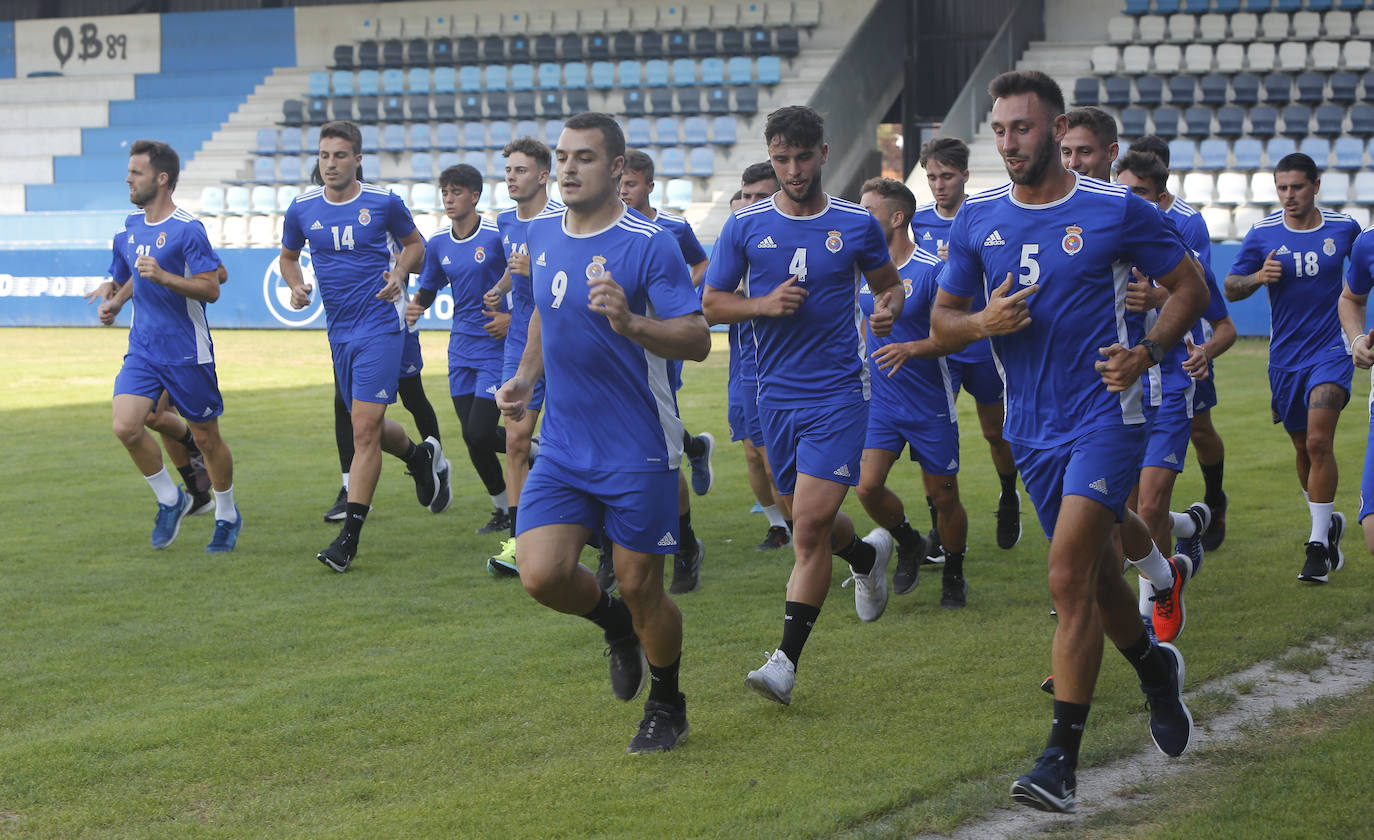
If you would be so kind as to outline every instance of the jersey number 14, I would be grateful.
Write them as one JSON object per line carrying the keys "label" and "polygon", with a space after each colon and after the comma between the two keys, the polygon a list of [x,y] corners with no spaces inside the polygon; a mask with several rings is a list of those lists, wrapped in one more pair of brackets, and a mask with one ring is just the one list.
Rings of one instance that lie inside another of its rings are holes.
{"label": "jersey number 14", "polygon": [[354,250],[354,237],[352,225],[346,225],[342,229],[338,226],[331,226],[335,250]]}

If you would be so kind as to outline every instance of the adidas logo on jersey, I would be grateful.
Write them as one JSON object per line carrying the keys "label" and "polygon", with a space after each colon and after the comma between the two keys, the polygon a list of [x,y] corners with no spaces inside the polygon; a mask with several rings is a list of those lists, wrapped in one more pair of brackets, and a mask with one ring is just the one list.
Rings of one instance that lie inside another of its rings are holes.
{"label": "adidas logo on jersey", "polygon": [[995,229],[985,240],[983,244],[984,247],[997,246],[1006,245],[998,230]]}
{"label": "adidas logo on jersey", "polygon": [[448,265],[452,263],[450,259],[446,254],[441,261],[441,265]]}
{"label": "adidas logo on jersey", "polygon": [[666,548],[677,546],[677,541],[670,533],[666,532],[658,542],[656,546]]}
{"label": "adidas logo on jersey", "polygon": [[756,245],[760,249],[774,249],[778,247],[770,235]]}
{"label": "adidas logo on jersey", "polygon": [[1168,455],[1163,458],[1163,462],[1171,464],[1178,464],[1178,459],[1174,453],[1170,452]]}
{"label": "adidas logo on jersey", "polygon": [[923,234],[922,239],[925,241],[929,241],[933,239],[928,231]]}
{"label": "adidas logo on jersey", "polygon": [[485,392],[493,395],[497,393],[498,389],[498,385],[489,385],[485,390]]}
{"label": "adidas logo on jersey", "polygon": [[535,263],[538,266],[546,266],[546,257],[544,252],[541,252],[538,256]]}
{"label": "adidas logo on jersey", "polygon": [[313,222],[309,230],[323,230],[323,225],[317,220]]}
{"label": "adidas logo on jersey", "polygon": [[834,476],[845,478],[853,477],[846,463],[841,465],[841,466],[833,471]]}
{"label": "adidas logo on jersey", "polygon": [[1104,495],[1107,495],[1107,486],[1104,478],[1100,478],[1089,485],[1090,488]]}
{"label": "adidas logo on jersey", "polygon": [[388,399],[388,394],[386,389],[380,389],[374,396],[375,398],[382,399]]}
{"label": "adidas logo on jersey", "polygon": [[1276,256],[1282,256],[1290,254],[1291,252],[1287,245],[1282,245],[1276,252]]}

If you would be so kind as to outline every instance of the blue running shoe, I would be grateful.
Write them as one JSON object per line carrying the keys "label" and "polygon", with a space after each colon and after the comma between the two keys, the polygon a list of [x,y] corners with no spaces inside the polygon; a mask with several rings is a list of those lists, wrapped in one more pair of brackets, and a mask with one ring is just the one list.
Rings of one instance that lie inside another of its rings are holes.
{"label": "blue running shoe", "polygon": [[1018,778],[1011,787],[1011,797],[1015,802],[1038,810],[1063,813],[1072,813],[1076,811],[1076,779],[1074,770],[1067,765],[1067,757],[1062,748],[1056,747],[1046,749],[1038,759],[1032,771]]}
{"label": "blue running shoe", "polygon": [[189,514],[192,504],[192,497],[179,485],[177,489],[178,497],[176,503],[172,505],[159,504],[151,539],[152,549],[163,549],[169,546],[178,536],[182,521]]}
{"label": "blue running shoe", "polygon": [[704,443],[704,453],[698,457],[689,457],[689,462],[691,469],[691,476],[690,481],[693,492],[699,496],[705,495],[713,487],[714,479],[712,460],[715,447],[715,440],[712,434],[708,432],[703,432],[695,437]]}
{"label": "blue running shoe", "polygon": [[758,502],[756,500],[749,512],[752,513],[763,513],[765,508]]}
{"label": "blue running shoe", "polygon": [[1190,747],[1194,728],[1192,717],[1182,697],[1185,670],[1182,656],[1174,645],[1164,642],[1156,646],[1170,660],[1170,674],[1164,683],[1152,686],[1142,683],[1141,690],[1145,694],[1150,715],[1149,726],[1152,738],[1159,750],[1167,756],[1174,757],[1181,755]]}
{"label": "blue running shoe", "polygon": [[236,519],[232,523],[224,520],[216,519],[212,538],[206,549],[206,553],[222,553],[234,550],[238,536],[243,524],[243,517],[235,504],[235,511]]}
{"label": "blue running shoe", "polygon": [[1176,541],[1174,553],[1187,556],[1192,562],[1192,576],[1196,577],[1202,566],[1204,554],[1203,536],[1210,526],[1212,515],[1209,507],[1204,502],[1196,502],[1189,506],[1185,513],[1192,521],[1195,527],[1194,537],[1180,538]]}

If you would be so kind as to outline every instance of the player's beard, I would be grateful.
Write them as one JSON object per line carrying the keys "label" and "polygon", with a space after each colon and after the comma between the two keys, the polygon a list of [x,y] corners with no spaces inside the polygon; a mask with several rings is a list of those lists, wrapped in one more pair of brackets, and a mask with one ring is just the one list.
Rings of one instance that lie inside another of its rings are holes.
{"label": "player's beard", "polygon": [[790,190],[785,182],[780,182],[780,188],[788,198],[790,200],[797,204],[805,204],[811,201],[819,193],[821,186],[819,176],[810,180],[807,185],[804,192],[800,194],[795,194]]}
{"label": "player's beard", "polygon": [[152,186],[142,192],[130,192],[130,201],[135,207],[143,208],[148,204],[156,197],[157,191],[156,186]]}
{"label": "player's beard", "polygon": [[1033,156],[1029,159],[1023,172],[1019,177],[1015,175],[1008,169],[1009,178],[1016,184],[1032,186],[1037,185],[1043,181],[1047,170],[1054,157],[1058,152],[1058,145],[1051,134],[1047,133],[1044,141]]}

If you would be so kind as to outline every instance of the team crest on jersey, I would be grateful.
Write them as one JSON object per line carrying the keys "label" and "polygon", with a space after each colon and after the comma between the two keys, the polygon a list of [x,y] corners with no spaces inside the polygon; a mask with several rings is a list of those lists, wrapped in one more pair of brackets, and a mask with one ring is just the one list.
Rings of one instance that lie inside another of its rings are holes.
{"label": "team crest on jersey", "polygon": [[486,257],[484,247],[479,246],[475,248],[473,257],[475,262],[479,263],[483,263]]}
{"label": "team crest on jersey", "polygon": [[370,223],[370,210],[365,207],[359,209],[358,218],[359,224],[365,226]]}
{"label": "team crest on jersey", "polygon": [[[156,247],[160,248],[164,246],[166,241],[166,232],[160,232],[156,241]],[[1334,253],[1334,246],[1332,243],[1330,253]],[[1331,240],[1326,240],[1330,243],[1331,243]]]}
{"label": "team crest on jersey", "polygon": [[1084,242],[1082,234],[1083,232],[1082,228],[1076,225],[1071,225],[1066,228],[1066,232],[1061,242],[1061,246],[1064,252],[1069,255],[1074,255],[1082,249]]}
{"label": "team crest on jersey", "polygon": [[1325,238],[1323,246],[1323,253],[1328,256],[1334,256],[1336,253],[1336,246],[1333,238]]}
{"label": "team crest on jersey", "polygon": [[842,249],[843,243],[840,231],[836,230],[830,230],[825,241],[825,248],[832,253],[837,253]]}
{"label": "team crest on jersey", "polygon": [[586,267],[585,272],[586,278],[590,281],[594,281],[602,279],[606,273],[606,258],[597,254]]}

